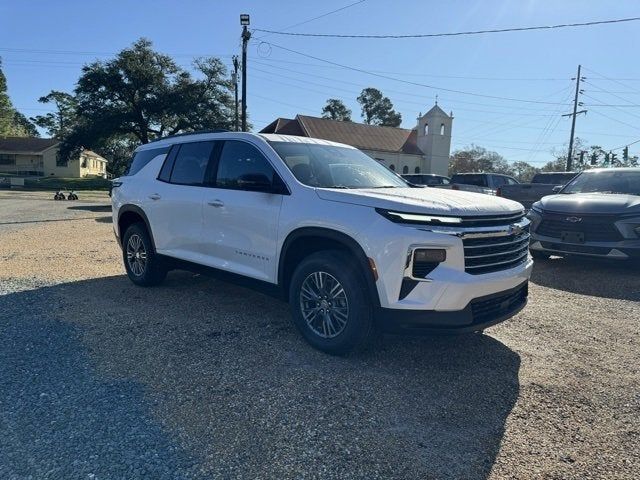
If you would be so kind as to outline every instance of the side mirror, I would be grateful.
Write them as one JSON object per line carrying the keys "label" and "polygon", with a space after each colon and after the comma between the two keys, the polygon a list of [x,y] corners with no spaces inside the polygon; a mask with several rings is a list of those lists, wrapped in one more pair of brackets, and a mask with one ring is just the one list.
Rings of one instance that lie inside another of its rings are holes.
{"label": "side mirror", "polygon": [[273,186],[271,182],[266,175],[259,173],[247,173],[249,174],[244,174],[239,177],[237,183],[240,188],[248,191],[269,192],[273,192]]}
{"label": "side mirror", "polygon": [[562,191],[563,185],[557,185],[552,188],[553,193],[557,193],[560,192],[561,189]]}

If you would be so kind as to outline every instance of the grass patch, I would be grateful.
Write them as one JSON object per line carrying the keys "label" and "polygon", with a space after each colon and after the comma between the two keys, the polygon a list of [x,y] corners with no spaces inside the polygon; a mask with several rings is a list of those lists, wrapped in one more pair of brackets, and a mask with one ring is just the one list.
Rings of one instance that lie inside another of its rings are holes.
{"label": "grass patch", "polygon": [[108,190],[111,184],[110,180],[97,177],[83,178],[69,178],[47,177],[45,178],[35,178],[25,179],[25,189],[38,190]]}

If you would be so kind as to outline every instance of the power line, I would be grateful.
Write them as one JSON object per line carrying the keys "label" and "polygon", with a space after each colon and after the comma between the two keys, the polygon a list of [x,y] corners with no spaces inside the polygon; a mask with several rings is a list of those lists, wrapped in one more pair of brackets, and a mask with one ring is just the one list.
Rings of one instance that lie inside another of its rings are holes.
{"label": "power line", "polygon": [[545,30],[580,27],[628,22],[639,21],[640,17],[631,17],[619,19],[595,21],[578,23],[569,23],[543,26],[515,27],[501,29],[497,29],[470,31],[443,33],[425,34],[376,35],[333,34],[298,33],[261,29],[252,29],[255,31],[270,34],[293,36],[312,37],[335,38],[364,39],[399,39],[462,36],[496,33],[539,30]]}
{"label": "power line", "polygon": [[[341,97],[332,92],[338,90],[357,96],[360,92],[353,90],[320,83],[305,79],[300,79],[258,68],[254,68],[254,70],[268,75],[272,75],[292,81],[304,83],[304,86],[297,85],[283,82],[278,82],[270,78],[256,76],[256,78],[294,87],[347,101],[350,101],[354,99]],[[543,114],[539,113],[520,113],[463,108],[456,107],[456,111],[466,111],[514,116],[548,117],[555,115],[547,113]],[[322,78],[333,82],[344,83],[362,88],[364,84],[343,81],[333,78],[314,75],[309,75],[315,78]],[[399,99],[395,98],[393,103],[418,105],[424,107],[425,103],[421,101]],[[410,96],[413,98],[422,98],[427,99],[427,96],[417,95],[413,95],[407,92],[385,89],[385,92],[395,93],[404,96]],[[315,85],[326,88],[332,91],[322,92],[307,88],[306,85]],[[270,65],[255,61],[253,62],[271,67]],[[507,108],[497,105],[495,106],[499,108]]]}
{"label": "power line", "polygon": [[[409,76],[439,78],[453,79],[476,80],[499,81],[566,81],[566,78],[521,77],[498,77],[478,76],[456,75],[446,75],[430,74],[410,72],[387,71],[383,70],[367,69],[370,72],[386,74]],[[262,56],[258,50],[259,57],[263,60],[271,62],[275,62],[314,67],[321,68],[330,68],[337,69],[342,67],[331,65],[326,65],[317,63],[299,62],[288,60],[272,58],[268,56]],[[626,79],[630,81],[635,79]]]}
{"label": "power line", "polygon": [[[316,20],[330,15],[341,11],[362,3],[367,0],[359,0],[355,2],[325,13],[307,20],[282,28],[282,31],[291,29],[292,28],[309,23]],[[265,35],[257,38],[257,40],[264,38],[269,35],[273,33],[267,31]],[[257,29],[252,29],[255,31],[260,31]]]}
{"label": "power line", "polygon": [[[254,60],[255,63],[275,69],[310,77],[316,79],[323,79],[338,83],[355,86],[362,88],[364,84],[362,83],[352,82],[332,77],[323,76],[312,73],[295,70]],[[439,97],[443,100],[448,101],[454,101],[457,103],[487,107],[510,109],[513,107],[507,106],[492,104],[467,101],[456,99],[453,100],[448,97]],[[385,87],[384,91],[412,97],[413,98],[429,98],[424,95],[416,95],[415,92],[409,92],[389,89]],[[526,110],[536,112],[547,112],[549,110],[537,108],[519,107],[520,110]],[[569,89],[571,87],[564,87],[558,91],[545,95],[545,99]],[[501,113],[508,114],[508,112],[485,112],[486,113]]]}
{"label": "power line", "polygon": [[521,99],[482,94],[477,93],[439,87],[401,79],[385,75],[379,74],[355,67],[353,67],[328,60],[308,54],[303,53],[292,49],[271,43],[265,42],[274,47],[309,58],[342,67],[346,69],[397,82],[415,86],[418,86],[435,90],[455,93],[479,97],[518,102],[541,104],[559,105],[558,103],[532,100]]}

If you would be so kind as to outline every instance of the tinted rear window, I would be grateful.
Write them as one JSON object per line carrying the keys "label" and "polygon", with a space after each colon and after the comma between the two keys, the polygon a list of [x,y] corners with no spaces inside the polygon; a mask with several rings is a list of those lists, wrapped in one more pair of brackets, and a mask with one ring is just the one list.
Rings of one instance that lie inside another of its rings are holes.
{"label": "tinted rear window", "polygon": [[480,186],[482,187],[487,186],[486,177],[487,176],[479,174],[480,175],[453,175],[451,178],[451,183],[455,183],[471,185]]}
{"label": "tinted rear window", "polygon": [[127,175],[134,175],[150,162],[152,160],[159,155],[168,153],[169,147],[170,146],[166,146],[155,149],[151,149],[147,150],[139,151],[135,153],[133,158]]}
{"label": "tinted rear window", "polygon": [[533,175],[532,183],[549,184],[554,184],[561,185],[566,183],[572,179],[577,174],[573,173],[546,173]]}

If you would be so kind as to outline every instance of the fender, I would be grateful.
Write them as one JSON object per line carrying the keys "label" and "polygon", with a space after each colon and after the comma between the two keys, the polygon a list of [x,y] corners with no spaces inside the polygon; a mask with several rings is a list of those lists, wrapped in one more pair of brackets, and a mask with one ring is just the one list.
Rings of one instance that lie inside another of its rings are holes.
{"label": "fender", "polygon": [[356,259],[362,270],[367,285],[367,289],[373,302],[375,307],[380,307],[380,302],[377,289],[375,283],[376,282],[367,257],[364,251],[358,242],[347,234],[331,229],[319,227],[302,227],[291,232],[287,237],[283,243],[280,253],[278,265],[278,283],[284,291],[286,283],[284,278],[285,268],[285,261],[289,249],[296,240],[306,237],[322,238],[334,241],[344,245],[347,249]]}
{"label": "fender", "polygon": [[[154,237],[149,220],[144,211],[139,206],[132,204],[124,204],[119,208],[118,213],[118,230],[120,230],[120,220],[123,215],[128,212],[134,213],[140,216],[143,220],[145,224],[147,230],[149,234],[154,252],[156,250]],[[119,242],[122,243],[122,239],[123,233],[119,231]]]}

